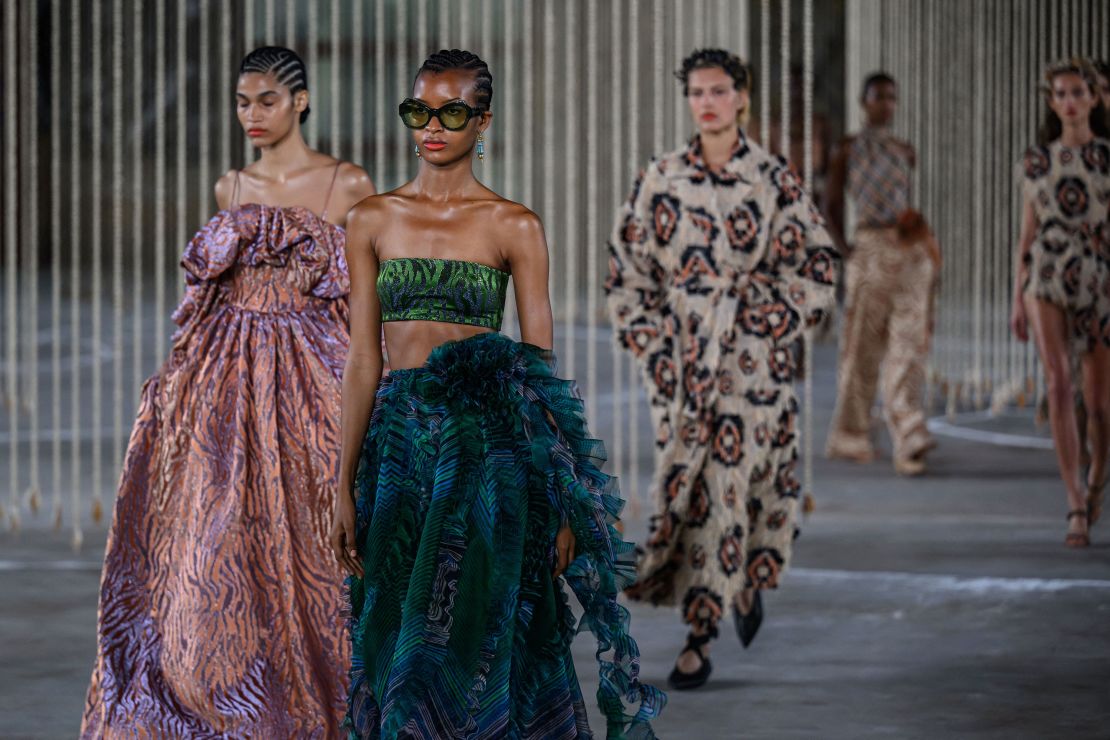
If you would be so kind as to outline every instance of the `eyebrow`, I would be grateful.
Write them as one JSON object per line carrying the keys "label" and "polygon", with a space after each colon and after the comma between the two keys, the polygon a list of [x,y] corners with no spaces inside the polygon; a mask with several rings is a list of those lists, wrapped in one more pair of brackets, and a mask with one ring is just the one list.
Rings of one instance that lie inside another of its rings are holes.
{"label": "eyebrow", "polygon": [[[277,95],[279,91],[273,90],[265,90],[257,95],[257,97],[264,97],[268,95]],[[246,94],[237,91],[236,94],[238,97],[249,98]]]}
{"label": "eyebrow", "polygon": [[[439,107],[443,107],[452,103],[462,103],[468,105],[464,98],[458,97],[440,104]],[[437,107],[433,105],[426,100],[415,96],[413,99],[431,108]]]}

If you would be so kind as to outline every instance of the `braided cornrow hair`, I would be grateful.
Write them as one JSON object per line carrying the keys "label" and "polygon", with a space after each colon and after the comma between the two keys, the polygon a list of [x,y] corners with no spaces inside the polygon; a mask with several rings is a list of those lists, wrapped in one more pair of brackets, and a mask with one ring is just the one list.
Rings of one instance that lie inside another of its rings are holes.
{"label": "braided cornrow hair", "polygon": [[470,71],[475,74],[475,93],[476,107],[483,111],[490,110],[493,94],[493,79],[486,62],[470,51],[455,49],[448,50],[444,49],[431,54],[424,62],[417,73],[417,77],[426,72],[433,73],[439,73],[451,70],[459,70]]}
{"label": "braided cornrow hair", "polygon": [[[291,49],[275,46],[264,46],[251,51],[240,63],[239,74],[249,73],[272,74],[279,84],[287,87],[292,95],[308,89],[306,68],[302,59]],[[303,124],[309,115],[310,107],[300,113],[299,121]]]}

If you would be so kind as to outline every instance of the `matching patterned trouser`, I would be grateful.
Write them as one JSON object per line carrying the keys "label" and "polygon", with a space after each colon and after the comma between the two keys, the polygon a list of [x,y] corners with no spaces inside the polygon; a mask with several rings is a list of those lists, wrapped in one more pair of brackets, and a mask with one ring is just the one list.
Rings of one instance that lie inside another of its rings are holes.
{"label": "matching patterned trouser", "polygon": [[872,408],[877,386],[881,389],[885,419],[894,443],[895,459],[911,457],[927,448],[931,443],[922,402],[926,363],[931,339],[933,298],[937,270],[925,241],[907,244],[899,240],[896,229],[858,229],[855,248],[845,264],[846,300],[838,366],[838,395],[826,452],[833,456],[868,457],[874,453],[870,434]]}

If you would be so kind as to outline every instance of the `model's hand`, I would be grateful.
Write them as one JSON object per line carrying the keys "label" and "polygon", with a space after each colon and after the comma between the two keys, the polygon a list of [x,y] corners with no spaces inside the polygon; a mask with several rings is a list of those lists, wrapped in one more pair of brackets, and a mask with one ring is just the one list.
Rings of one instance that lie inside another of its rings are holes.
{"label": "model's hand", "polygon": [[353,496],[348,486],[340,486],[335,507],[329,541],[335,558],[343,568],[353,575],[363,578],[363,571],[355,543],[355,508]]}
{"label": "model's hand", "polygon": [[1014,298],[1010,320],[1010,327],[1013,334],[1020,342],[1028,342],[1028,322],[1025,304],[1020,291]]}
{"label": "model's hand", "polygon": [[576,544],[576,540],[572,531],[568,525],[564,525],[559,531],[556,538],[555,545],[557,560],[556,566],[553,574],[556,579],[565,571],[574,557],[574,552]]}

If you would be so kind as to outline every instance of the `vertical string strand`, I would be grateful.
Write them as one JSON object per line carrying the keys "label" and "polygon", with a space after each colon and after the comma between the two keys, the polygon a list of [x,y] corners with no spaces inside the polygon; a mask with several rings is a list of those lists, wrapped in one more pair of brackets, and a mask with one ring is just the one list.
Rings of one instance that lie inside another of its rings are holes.
{"label": "vertical string strand", "polygon": [[[597,299],[600,288],[598,281],[599,265],[590,246],[598,235],[598,158],[598,115],[592,115],[587,117],[586,154],[587,178],[586,187],[586,238],[584,242],[587,258],[584,264],[586,272],[586,342],[587,414],[590,419],[596,419],[598,384],[597,347]],[[598,92],[599,20],[596,3],[587,4],[587,108],[592,111],[598,111]]]}
{"label": "vertical string strand", "polygon": [[[813,0],[803,0],[802,20],[803,40],[803,144],[803,177],[805,190],[812,198],[814,169],[813,154]],[[814,353],[813,330],[807,329],[803,335],[803,383],[804,425],[803,432],[805,444],[803,459],[803,481],[804,491],[812,495],[814,488],[813,468],[814,428],[813,365],[815,361]]]}
{"label": "vertical string strand", "polygon": [[543,113],[542,118],[543,142],[543,207],[542,216],[548,230],[549,258],[550,263],[548,282],[549,296],[553,296],[555,289],[555,253],[560,243],[553,233],[556,225],[555,210],[555,92],[555,27],[556,23],[555,6],[556,0],[544,0],[542,37],[543,51]]}
{"label": "vertical string strand", "polygon": [[25,24],[24,37],[28,62],[28,73],[25,77],[27,104],[21,108],[26,112],[25,160],[26,168],[23,178],[27,203],[22,224],[26,276],[25,287],[26,305],[23,313],[27,317],[26,348],[26,394],[20,404],[29,418],[29,485],[24,498],[32,513],[37,514],[40,502],[40,439],[38,368],[38,214],[38,95],[37,84],[39,75],[37,29],[39,2],[27,3],[24,13]]}
{"label": "vertical string strand", "polygon": [[123,44],[124,30],[123,0],[113,0],[112,11],[112,237],[112,271],[113,337],[112,359],[113,363],[112,386],[112,465],[121,463],[123,452],[123,371],[124,349],[123,245],[124,221],[123,217],[125,180],[123,161],[124,138],[123,81]]}
{"label": "vertical string strand", "polygon": [[101,316],[102,298],[101,271],[103,266],[102,253],[102,185],[104,181],[102,174],[103,137],[102,130],[103,113],[102,76],[102,13],[94,12],[92,16],[92,95],[93,100],[92,113],[93,123],[91,137],[93,146],[92,159],[92,242],[91,288],[92,292],[91,331],[92,395],[92,458],[93,518],[97,521],[101,512],[102,460],[102,442],[103,430],[102,403]]}
{"label": "vertical string strand", "polygon": [[781,4],[780,71],[781,90],[780,113],[780,144],[782,156],[788,160],[790,156],[791,98],[790,85],[791,81],[790,66],[790,16],[791,0],[783,0]]}
{"label": "vertical string strand", "polygon": [[[612,424],[613,472],[620,477],[624,470],[624,410],[626,403],[622,352],[611,352],[612,366],[611,384],[612,388]],[[609,67],[616,80],[626,89],[634,83],[636,71],[621,67],[623,40],[621,32],[622,19],[626,16],[625,2],[614,0],[611,7],[609,48],[610,52]],[[608,213],[614,213],[619,203],[619,192],[622,187],[622,168],[621,114],[611,107],[612,114],[608,124],[611,132],[609,147],[610,159],[610,193]],[[604,258],[605,234],[597,233],[602,250]],[[625,80],[626,71],[631,79]]]}
{"label": "vertical string strand", "polygon": [[[575,366],[576,277],[578,273],[577,252],[579,247],[576,221],[578,196],[578,137],[576,106],[569,106],[566,114],[567,118],[564,126],[565,150],[569,166],[566,173],[566,201],[564,205],[565,221],[562,246],[565,259],[564,324],[565,331],[564,370],[565,377],[576,377]],[[579,1],[575,0],[566,4],[567,12],[565,28],[565,50],[567,89],[566,99],[575,100],[580,98],[576,49],[577,37],[570,29],[578,29],[577,13]]]}
{"label": "vertical string strand", "polygon": [[[145,63],[143,23],[144,11],[144,0],[133,0],[132,13],[132,94],[132,184],[132,284],[130,288],[132,295],[132,356],[131,389],[132,399],[136,396],[141,386],[143,368],[143,290],[144,274],[142,257],[145,245],[143,237],[143,187],[144,183],[143,170],[143,67]],[[157,203],[154,210],[160,210],[163,204]],[[227,138],[226,134],[223,139],[226,144]]]}
{"label": "vertical string strand", "polygon": [[[329,27],[329,87],[328,94],[330,105],[330,114],[329,153],[337,159],[343,159],[343,149],[340,139],[340,102],[343,97],[340,93],[340,66],[342,62],[342,49],[346,40],[341,32],[340,17],[340,5],[339,0],[331,0],[330,4]],[[355,66],[360,66],[357,60]]]}
{"label": "vertical string strand", "polygon": [[351,119],[351,137],[350,148],[352,161],[370,173],[371,169],[365,158],[365,145],[364,138],[366,134],[365,122],[366,118],[364,90],[364,38],[365,32],[364,3],[356,1],[351,5],[351,43],[353,60],[351,66],[352,88]]}
{"label": "vertical string strand", "polygon": [[[409,43],[407,10],[408,4],[403,2],[395,6],[396,13],[395,22],[396,31],[395,35],[399,48],[394,56],[397,76],[397,89],[406,94],[411,90],[411,78],[409,78]],[[401,146],[396,149],[397,155],[394,171],[392,186],[398,185],[407,179],[408,164],[413,157],[412,144],[410,137],[402,134],[400,138]]]}
{"label": "vertical string strand", "polygon": [[[76,551],[83,543],[81,493],[87,483],[83,469],[81,424],[82,416],[82,340],[85,336],[82,327],[81,275],[82,271],[81,249],[72,249],[70,257],[70,347],[71,351],[70,406],[70,514],[72,522],[71,544]],[[76,223],[82,223],[81,152],[82,131],[81,116],[82,67],[81,41],[82,35],[80,4],[70,4],[69,51],[70,66],[69,123],[70,138],[69,145],[70,214]],[[90,74],[95,89],[97,69],[93,64]]]}
{"label": "vertical string strand", "polygon": [[759,88],[760,110],[760,137],[762,146],[769,151],[771,147],[771,109],[772,105],[771,82],[771,48],[770,44],[771,22],[770,0],[761,0],[760,33],[760,83]]}
{"label": "vertical string strand", "polygon": [[[187,180],[186,149],[188,136],[186,111],[188,103],[187,76],[187,26],[186,3],[180,1],[177,5],[176,28],[177,32],[176,47],[176,89],[175,102],[176,122],[175,141],[176,149],[175,176],[176,220],[175,227],[178,233],[178,243],[185,244],[189,236],[189,226],[186,218],[187,200]],[[183,297],[184,289],[183,274],[179,268],[175,273],[175,282],[177,286],[177,298]],[[100,157],[94,152],[94,166]],[[94,43],[94,54],[99,45]],[[94,19],[99,15],[94,13]],[[94,133],[94,148],[96,137]]]}
{"label": "vertical string strand", "polygon": [[50,47],[54,52],[50,64],[50,232],[51,258],[51,364],[52,368],[51,399],[52,404],[51,429],[52,463],[51,479],[52,499],[52,518],[54,529],[60,529],[62,521],[62,412],[62,374],[61,323],[63,282],[62,278],[61,225],[62,198],[61,191],[61,49],[61,0],[50,0]]}
{"label": "vertical string strand", "polygon": [[[640,106],[642,75],[640,64],[641,31],[640,0],[630,0],[628,45],[630,58],[628,64],[630,80],[628,155],[627,159],[635,173],[643,158],[640,148],[641,121]],[[628,476],[631,490],[626,494],[630,500],[630,512],[634,517],[640,513],[641,503],[639,456],[639,421],[640,401],[638,368],[635,361],[630,361],[627,366],[629,415],[628,420]],[[656,111],[655,119],[660,118]],[[627,187],[620,192],[627,192]]]}
{"label": "vertical string strand", "polygon": [[[308,4],[307,41],[307,65],[310,77],[308,85],[310,91],[322,88],[317,84],[321,79],[319,72],[319,21],[320,3],[314,2]],[[307,122],[307,142],[311,148],[319,150],[320,127],[319,116],[310,116]]]}
{"label": "vertical string strand", "polygon": [[[502,53],[505,96],[504,100],[506,104],[501,107],[504,134],[497,152],[503,174],[502,193],[510,199],[515,200],[520,197],[516,179],[516,158],[520,143],[517,109],[519,99],[516,94],[516,65],[515,60],[519,58],[514,50],[515,19],[514,8],[515,4],[510,0],[502,5]],[[504,315],[505,325],[514,336],[518,336],[519,332],[516,302],[515,281],[510,281]]]}
{"label": "vertical string strand", "polygon": [[167,248],[166,225],[167,192],[166,187],[166,130],[165,121],[167,113],[165,76],[166,70],[165,21],[166,3],[155,2],[155,41],[156,45],[154,91],[155,158],[154,177],[155,200],[157,205],[154,209],[154,287],[155,347],[156,357],[160,359],[165,355],[166,346],[165,325],[165,306],[166,252]]}
{"label": "vertical string strand", "polygon": [[383,192],[386,188],[386,141],[385,137],[386,125],[385,109],[386,27],[385,0],[374,0],[374,53],[375,57],[374,74],[374,145],[373,149],[374,167],[374,184],[376,189]]}

